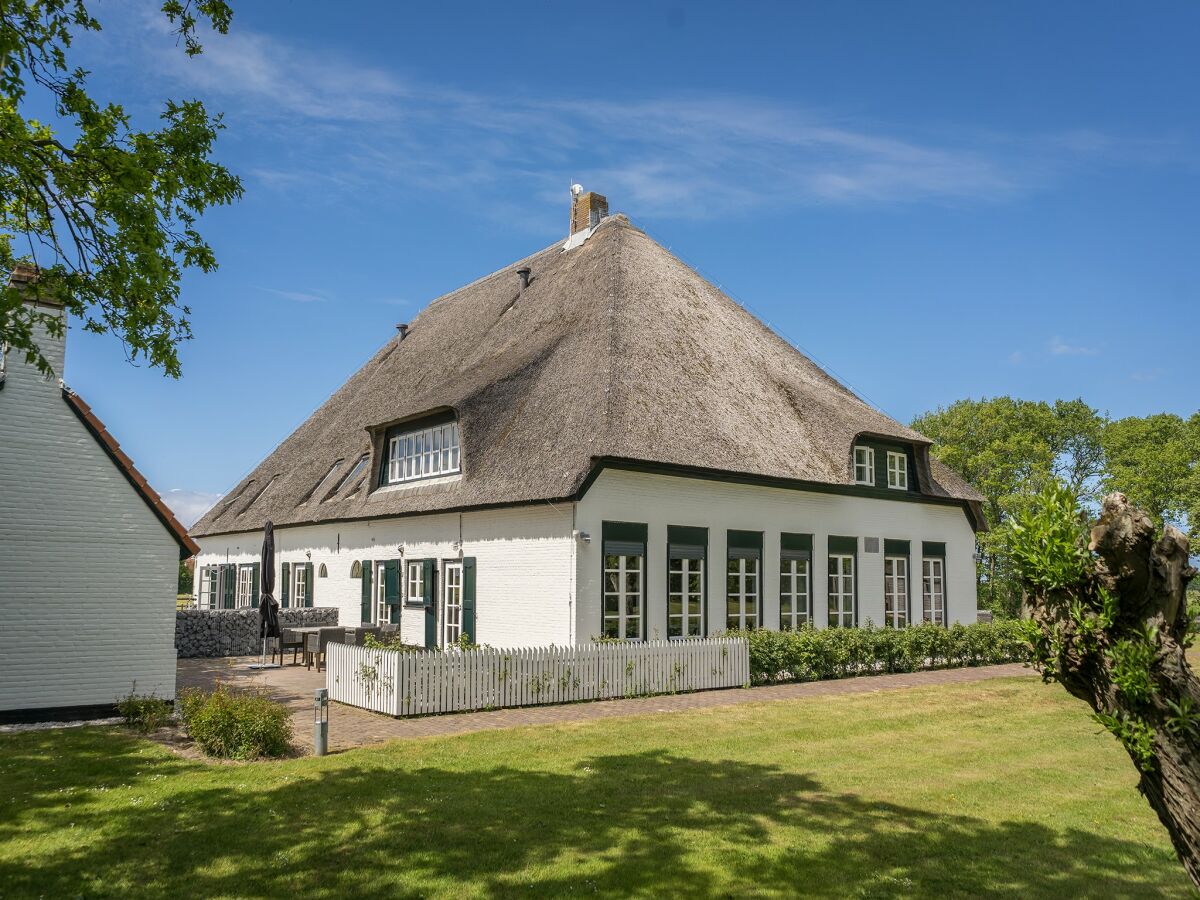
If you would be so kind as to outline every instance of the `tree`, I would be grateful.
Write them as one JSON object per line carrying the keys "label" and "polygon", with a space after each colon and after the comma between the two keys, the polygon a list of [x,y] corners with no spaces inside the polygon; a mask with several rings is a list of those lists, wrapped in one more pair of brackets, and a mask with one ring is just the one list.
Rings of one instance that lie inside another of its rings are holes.
{"label": "tree", "polygon": [[1040,491],[1056,480],[1068,485],[1073,495],[1084,501],[1093,500],[1105,456],[1100,442],[1104,418],[1080,399],[1047,403],[1004,397],[964,400],[917,417],[911,426],[934,442],[933,453],[972,484],[985,496],[983,507],[988,529],[978,535],[979,564],[977,572],[983,605],[997,613],[1015,615],[1020,606],[1020,591],[1008,562],[1007,533],[1000,527],[1029,506]]}
{"label": "tree", "polygon": [[[196,228],[197,217],[211,206],[231,203],[243,194],[240,180],[209,157],[222,122],[198,101],[166,102],[159,130],[136,130],[121,105],[97,103],[87,92],[88,72],[67,63],[74,35],[102,28],[82,0],[0,0],[0,282],[0,339],[48,375],[51,367],[35,341],[38,327],[61,337],[64,320],[24,301],[46,297],[63,305],[90,332],[116,334],[132,362],[142,357],[174,378],[180,374],[177,344],[190,336],[189,308],[178,303],[181,272],[189,267],[211,272],[216,266],[215,256]],[[161,7],[190,56],[202,51],[196,32],[197,15],[223,35],[233,15],[225,0],[168,0]],[[55,127],[26,115],[31,90],[50,102],[57,118]],[[21,261],[37,267],[38,280],[22,289],[9,284],[6,276]]]}
{"label": "tree", "polygon": [[1141,418],[1132,416],[1111,422],[1104,428],[1103,441],[1108,461],[1108,470],[1104,480],[1107,490],[1123,492],[1132,503],[1148,513],[1156,525],[1161,527],[1166,521],[1178,526],[1189,520],[1189,508],[1193,503],[1196,477],[1200,477],[1200,440],[1193,432],[1200,429],[1200,413],[1189,422],[1174,414],[1162,413]]}
{"label": "tree", "polygon": [[1187,538],[1170,524],[1161,534],[1148,514],[1133,507],[1121,493],[1106,496],[1099,521],[1090,529],[1069,488],[1054,484],[1012,523],[1010,544],[1015,566],[1026,592],[1033,660],[1045,681],[1055,680],[1092,707],[1095,718],[1119,739],[1139,772],[1139,788],[1166,828],[1177,853],[1193,882],[1200,888],[1200,685],[1185,657],[1190,628],[1185,592],[1196,571],[1189,565]]}

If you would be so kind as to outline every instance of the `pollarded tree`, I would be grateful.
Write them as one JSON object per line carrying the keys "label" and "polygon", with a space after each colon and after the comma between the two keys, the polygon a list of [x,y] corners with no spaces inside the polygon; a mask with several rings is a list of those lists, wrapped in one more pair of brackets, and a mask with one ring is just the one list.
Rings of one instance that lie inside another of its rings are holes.
{"label": "pollarded tree", "polygon": [[1140,774],[1139,788],[1168,831],[1178,855],[1193,882],[1200,886],[1200,684],[1185,658],[1190,631],[1185,593],[1197,571],[1189,565],[1188,540],[1170,524],[1160,533],[1149,516],[1116,493],[1104,498],[1100,519],[1090,528],[1070,489],[1057,485],[1048,488],[1034,507],[1018,516],[1011,527],[1010,549],[1025,590],[1034,662],[1046,681],[1055,680],[1092,707],[1096,719],[1120,740]]}

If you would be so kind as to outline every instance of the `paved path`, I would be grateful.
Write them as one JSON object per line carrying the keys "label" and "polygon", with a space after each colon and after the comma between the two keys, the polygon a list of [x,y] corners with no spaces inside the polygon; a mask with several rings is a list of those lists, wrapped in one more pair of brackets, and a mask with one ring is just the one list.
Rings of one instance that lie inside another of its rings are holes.
{"label": "paved path", "polygon": [[[1031,675],[1031,670],[1017,663],[1007,665],[864,677],[828,681],[728,689],[685,694],[398,719],[336,703],[330,705],[330,749],[343,750],[393,739],[450,735],[531,725],[557,724],[727,706],[754,702],[793,700],[819,696],[885,691],[931,685],[973,683],[1000,677]],[[259,687],[293,709],[298,745],[311,746],[313,689],[325,687],[324,673],[289,664],[277,670],[250,670],[246,666],[256,658],[184,659],[178,663],[178,687],[211,687],[219,681],[235,687]]]}

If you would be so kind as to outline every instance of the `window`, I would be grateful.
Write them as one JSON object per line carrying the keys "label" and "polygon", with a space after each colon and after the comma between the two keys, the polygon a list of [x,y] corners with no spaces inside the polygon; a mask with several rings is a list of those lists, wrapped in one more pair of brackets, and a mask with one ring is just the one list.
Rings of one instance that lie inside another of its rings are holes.
{"label": "window", "polygon": [[424,603],[423,561],[419,560],[406,562],[406,594],[407,602],[411,605],[420,605]]}
{"label": "window", "polygon": [[236,589],[236,607],[241,608],[251,607],[256,605],[254,578],[254,567],[250,565],[243,565],[238,567]]}
{"label": "window", "polygon": [[308,581],[308,567],[302,564],[295,564],[293,569],[294,586],[291,599],[293,607],[304,607],[309,606],[310,588]]}
{"label": "window", "polygon": [[760,574],[762,533],[731,530],[728,534],[727,585],[727,629],[756,629],[759,624]]}
{"label": "window", "polygon": [[857,446],[854,449],[854,480],[856,484],[865,485],[875,485],[874,460],[874,448]]}
{"label": "window", "polygon": [[388,562],[379,562],[375,564],[376,570],[373,585],[374,594],[373,617],[372,621],[379,626],[390,622],[390,612],[387,601],[387,578]]}
{"label": "window", "polygon": [[852,627],[854,623],[854,600],[855,556],[847,554],[830,554],[828,561],[829,588],[828,593],[828,615],[830,627]]}
{"label": "window", "polygon": [[443,584],[444,601],[443,606],[444,637],[443,646],[447,648],[453,647],[458,643],[462,633],[463,603],[463,564],[458,562],[445,564]]}
{"label": "window", "polygon": [[707,529],[682,526],[668,526],[668,583],[667,636],[673,639],[702,637],[704,632],[705,573],[707,542]]}
{"label": "window", "polygon": [[200,573],[200,589],[198,599],[198,606],[202,609],[219,609],[219,568],[215,566],[202,566]]}
{"label": "window", "polygon": [[315,498],[319,501],[324,499],[324,490],[333,475],[345,459],[338,457],[309,493],[301,502],[303,503]]}
{"label": "window", "polygon": [[811,623],[811,559],[812,535],[782,533],[780,544],[780,630],[796,630]]}
{"label": "window", "polygon": [[631,523],[603,522],[603,587],[601,635],[606,638],[629,640],[641,640],[643,635],[645,584],[645,551],[647,528],[645,524]]}
{"label": "window", "polygon": [[367,464],[369,454],[363,453],[353,467],[339,480],[336,486],[326,497],[332,497],[341,491],[343,487],[359,474]]}
{"label": "window", "polygon": [[885,556],[884,593],[885,607],[884,618],[886,626],[900,628],[907,625],[908,588],[908,558],[904,556]]}
{"label": "window", "polygon": [[272,476],[268,482],[240,509],[239,515],[244,513],[250,509],[262,496],[266,494],[279,478],[278,474]]}
{"label": "window", "polygon": [[946,625],[944,582],[944,559],[940,557],[925,557],[923,561],[922,582],[923,610],[923,621],[940,625]]}
{"label": "window", "polygon": [[887,451],[887,460],[888,487],[893,489],[908,490],[908,478],[907,455],[903,452]]}
{"label": "window", "polygon": [[417,429],[393,433],[390,429],[386,437],[387,451],[387,461],[381,476],[381,483],[393,484],[457,473],[461,472],[460,461],[459,427],[457,421],[449,421]]}

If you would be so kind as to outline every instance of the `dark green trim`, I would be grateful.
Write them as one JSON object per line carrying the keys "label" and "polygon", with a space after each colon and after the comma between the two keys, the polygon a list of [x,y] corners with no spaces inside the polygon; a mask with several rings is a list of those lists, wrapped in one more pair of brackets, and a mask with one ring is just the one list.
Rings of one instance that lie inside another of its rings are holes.
{"label": "dark green trim", "polygon": [[462,561],[463,588],[461,625],[463,634],[473,643],[478,643],[478,637],[476,633],[476,557],[464,557]]}
{"label": "dark green trim", "polygon": [[398,624],[400,620],[400,581],[401,561],[393,559],[384,562],[384,569],[385,581],[384,585],[385,595],[385,602],[388,608],[389,624]]}
{"label": "dark green trim", "polygon": [[884,551],[885,555],[900,556],[908,556],[910,553],[910,541],[901,539],[884,539]]}
{"label": "dark green trim", "polygon": [[[580,501],[605,469],[646,473],[827,494],[957,507],[964,512],[973,530],[978,531],[984,527],[967,500],[903,491],[775,477],[704,468],[642,461],[627,458],[601,457],[593,460],[593,467],[573,493],[560,496],[541,497],[518,501],[459,505],[383,515],[362,515],[300,520],[274,524],[277,531],[283,528],[365,521],[384,521],[434,515],[545,505],[549,503],[567,503]],[[209,531],[198,533],[196,537],[213,537],[258,531],[259,526]]]}
{"label": "dark green trim", "polygon": [[259,597],[260,589],[260,562],[251,563],[251,607],[257,607],[260,601]]}
{"label": "dark green trim", "polygon": [[423,587],[425,614],[425,648],[430,649],[437,649],[438,643],[437,567],[435,559],[423,559],[422,563],[423,571]]}
{"label": "dark green trim", "polygon": [[836,536],[830,535],[828,539],[828,551],[832,554],[856,554],[858,549],[858,537]]}
{"label": "dark green trim", "polygon": [[943,542],[938,542],[922,541],[922,554],[926,557],[946,557],[946,544]]}
{"label": "dark green trim", "polygon": [[727,555],[730,550],[756,551],[759,559],[762,555],[763,543],[763,532],[738,530],[731,530],[727,531]]}
{"label": "dark green trim", "polygon": [[290,582],[290,577],[291,571],[289,563],[283,562],[281,565],[281,573],[279,590],[280,596],[280,604],[281,608],[289,608]]}
{"label": "dark green trim", "polygon": [[308,608],[314,607],[315,603],[315,582],[313,565],[310,561],[304,564],[305,570],[306,588],[305,607]]}
{"label": "dark green trim", "polygon": [[361,563],[361,593],[360,616],[362,625],[372,622],[372,587],[374,562],[364,559]]}
{"label": "dark green trim", "polygon": [[[798,553],[807,552],[811,555],[813,548],[813,537],[811,534],[791,533],[783,532],[781,535],[781,551],[789,551],[793,553]],[[802,557],[791,557],[794,558],[804,558]]]}

